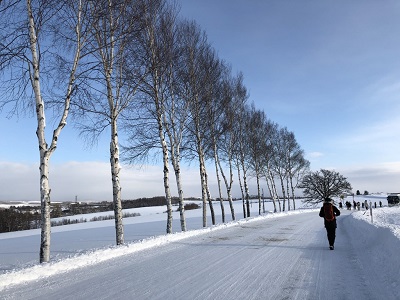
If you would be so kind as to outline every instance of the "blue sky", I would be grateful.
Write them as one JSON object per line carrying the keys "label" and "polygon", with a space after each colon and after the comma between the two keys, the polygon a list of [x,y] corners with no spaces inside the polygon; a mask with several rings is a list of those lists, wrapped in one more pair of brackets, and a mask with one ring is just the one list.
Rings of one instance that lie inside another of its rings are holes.
{"label": "blue sky", "polygon": [[269,118],[294,132],[298,141],[307,154],[313,170],[322,168],[339,170],[350,180],[354,178],[353,188],[373,192],[381,191],[376,183],[382,184],[382,191],[400,190],[395,184],[399,182],[400,140],[400,100],[400,40],[398,36],[400,29],[400,2],[396,1],[243,1],[184,0],[182,4],[182,13],[195,19],[206,31],[210,41],[219,53],[220,57],[231,63],[234,69],[243,72],[251,101],[264,110]]}
{"label": "blue sky", "polygon": [[[333,169],[347,177],[355,190],[374,192],[400,192],[400,141],[399,137],[400,127],[400,2],[392,0],[317,1],[221,0],[181,0],[181,16],[190,19],[195,19],[207,33],[210,42],[217,51],[220,57],[232,65],[234,72],[242,71],[250,96],[249,101],[254,102],[256,107],[265,111],[269,118],[294,132],[297,139],[311,163],[312,170]],[[111,200],[111,186],[108,162],[108,136],[104,136],[95,148],[87,148],[72,127],[67,126],[61,135],[58,148],[52,158],[51,178],[52,192],[56,198],[73,198],[75,194],[84,199]],[[0,200],[15,199],[23,200],[38,199],[38,157],[35,118],[6,119],[4,110],[0,117],[0,125],[3,129],[0,151]],[[122,182],[123,198],[133,198],[162,193],[162,169],[158,165],[141,168],[124,168]],[[197,169],[193,166],[186,169],[187,195],[199,195],[200,191],[196,179]]]}

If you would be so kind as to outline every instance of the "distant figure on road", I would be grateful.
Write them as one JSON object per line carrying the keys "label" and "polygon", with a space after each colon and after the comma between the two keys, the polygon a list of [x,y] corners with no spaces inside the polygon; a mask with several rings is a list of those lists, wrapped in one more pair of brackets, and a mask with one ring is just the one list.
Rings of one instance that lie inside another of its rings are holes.
{"label": "distant figure on road", "polygon": [[340,215],[340,211],[337,207],[333,205],[333,200],[329,198],[325,198],[323,205],[320,211],[319,216],[324,218],[324,224],[327,232],[327,236],[330,250],[334,250],[334,245],[336,234],[336,229],[337,225],[336,221],[336,217]]}
{"label": "distant figure on road", "polygon": [[351,209],[351,203],[348,201],[346,201],[346,205],[348,211],[349,210]]}

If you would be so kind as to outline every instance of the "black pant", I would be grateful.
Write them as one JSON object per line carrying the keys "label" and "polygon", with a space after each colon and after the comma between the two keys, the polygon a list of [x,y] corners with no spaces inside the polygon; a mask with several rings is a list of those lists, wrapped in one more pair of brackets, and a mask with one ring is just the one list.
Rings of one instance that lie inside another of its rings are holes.
{"label": "black pant", "polygon": [[336,227],[330,226],[328,227],[326,227],[327,232],[327,236],[328,240],[330,246],[334,246],[335,238]]}

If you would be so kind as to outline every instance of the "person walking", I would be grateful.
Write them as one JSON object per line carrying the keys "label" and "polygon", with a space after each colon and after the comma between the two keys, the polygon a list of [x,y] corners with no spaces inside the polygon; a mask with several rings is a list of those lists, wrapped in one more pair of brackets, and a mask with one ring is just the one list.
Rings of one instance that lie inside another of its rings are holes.
{"label": "person walking", "polygon": [[324,218],[324,225],[326,229],[327,233],[327,236],[329,244],[329,248],[330,250],[334,250],[334,245],[336,234],[337,223],[336,222],[336,217],[340,215],[340,211],[337,207],[333,205],[333,200],[330,198],[325,198],[324,201],[323,205],[320,210],[319,216],[323,218]]}

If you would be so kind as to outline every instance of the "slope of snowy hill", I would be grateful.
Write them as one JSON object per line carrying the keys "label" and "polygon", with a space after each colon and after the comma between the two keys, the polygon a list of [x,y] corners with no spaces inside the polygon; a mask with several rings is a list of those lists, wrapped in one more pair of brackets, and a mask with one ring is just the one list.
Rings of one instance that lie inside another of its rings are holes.
{"label": "slope of snowy hill", "polygon": [[[188,232],[165,235],[165,214],[146,212],[141,216],[124,220],[126,245],[119,247],[112,246],[114,239],[113,221],[105,221],[71,225],[53,228],[52,241],[52,263],[38,265],[39,232],[35,230],[14,233],[0,234],[1,271],[0,280],[0,299],[217,299],[328,299],[359,299],[400,299],[400,262],[397,257],[400,246],[400,207],[381,207],[373,210],[372,219],[369,211],[342,210],[342,214],[338,219],[337,239],[334,251],[328,250],[326,235],[322,219],[318,217],[318,209],[301,209],[284,213],[268,214],[201,229],[200,210],[187,212]],[[252,207],[253,217],[258,209],[254,203]],[[178,229],[178,219],[173,227]]]}

